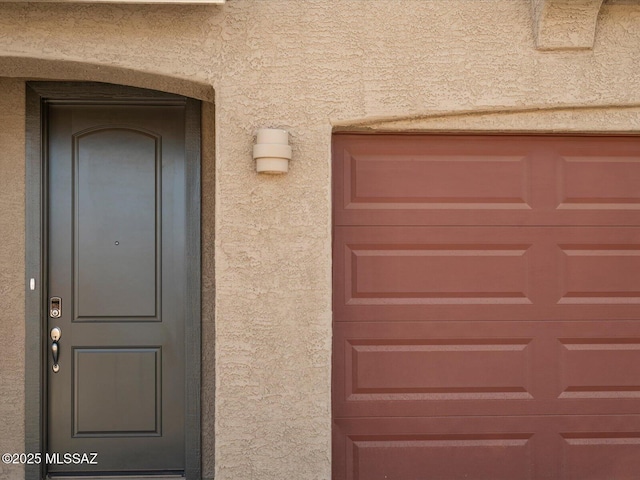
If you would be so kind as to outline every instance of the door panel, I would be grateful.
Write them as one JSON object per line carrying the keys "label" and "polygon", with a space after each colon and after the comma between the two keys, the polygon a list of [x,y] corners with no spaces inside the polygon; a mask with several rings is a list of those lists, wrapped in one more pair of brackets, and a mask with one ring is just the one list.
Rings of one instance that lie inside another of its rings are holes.
{"label": "door panel", "polygon": [[75,348],[73,368],[75,375],[73,381],[74,436],[91,436],[116,435],[120,436],[152,434],[161,435],[160,423],[161,389],[161,353],[159,348],[139,348],[135,349],[115,348]]}
{"label": "door panel", "polygon": [[49,295],[62,298],[61,318],[49,318],[49,328],[61,327],[59,371],[54,374],[49,356],[48,452],[98,452],[98,465],[49,465],[50,473],[79,472],[183,472],[185,467],[185,377],[184,324],[186,275],[185,224],[185,105],[76,105],[52,104],[48,110],[49,222]]}
{"label": "door panel", "polygon": [[[74,265],[77,279],[75,283],[76,319],[88,320],[92,318],[111,319],[148,317],[153,320],[157,315],[157,302],[160,298],[158,270],[159,265],[158,250],[161,235],[160,228],[162,215],[160,191],[161,138],[143,131],[121,128],[105,128],[98,130],[94,129],[74,135],[75,168],[76,242]],[[117,302],[109,301],[117,297]],[[105,182],[110,177],[113,181]]]}

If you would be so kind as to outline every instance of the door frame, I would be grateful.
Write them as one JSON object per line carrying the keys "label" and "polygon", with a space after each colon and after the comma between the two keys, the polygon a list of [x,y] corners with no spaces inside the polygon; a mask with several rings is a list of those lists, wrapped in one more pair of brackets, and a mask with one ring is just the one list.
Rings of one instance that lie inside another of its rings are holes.
{"label": "door frame", "polygon": [[151,104],[177,104],[185,106],[186,235],[187,277],[185,308],[185,477],[189,480],[200,480],[201,474],[201,214],[201,104],[198,100],[167,93],[103,83],[77,82],[26,82],[26,187],[25,288],[25,453],[42,453],[43,461],[39,464],[25,465],[25,479],[30,480],[41,480],[48,476],[44,458],[47,447],[47,358],[48,338],[46,329],[47,255],[47,150],[46,145],[47,105],[52,103]]}

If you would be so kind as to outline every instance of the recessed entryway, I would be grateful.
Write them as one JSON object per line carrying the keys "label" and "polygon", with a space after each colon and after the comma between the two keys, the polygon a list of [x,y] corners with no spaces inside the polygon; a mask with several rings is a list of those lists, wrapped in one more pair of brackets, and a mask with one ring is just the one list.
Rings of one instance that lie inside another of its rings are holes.
{"label": "recessed entryway", "polygon": [[[55,460],[26,471],[29,477],[80,475],[176,475],[199,479],[200,421],[200,196],[200,102],[169,94],[102,84],[31,83],[27,111],[29,126],[28,191],[27,274],[36,286],[27,300],[27,342],[38,347],[27,354],[27,375],[35,379],[42,372],[43,384],[29,386],[38,400],[27,407],[43,426],[27,425],[27,451],[42,451]],[[65,461],[64,452],[97,453],[87,461]]]}

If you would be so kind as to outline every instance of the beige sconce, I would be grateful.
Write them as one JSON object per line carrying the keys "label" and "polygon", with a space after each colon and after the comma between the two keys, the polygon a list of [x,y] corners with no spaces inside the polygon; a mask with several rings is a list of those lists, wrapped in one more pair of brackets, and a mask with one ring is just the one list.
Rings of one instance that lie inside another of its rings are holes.
{"label": "beige sconce", "polygon": [[256,171],[260,173],[278,174],[287,173],[289,162],[292,157],[292,149],[289,143],[289,135],[286,130],[276,129],[261,129],[257,131],[256,142],[253,148],[253,157],[256,162]]}

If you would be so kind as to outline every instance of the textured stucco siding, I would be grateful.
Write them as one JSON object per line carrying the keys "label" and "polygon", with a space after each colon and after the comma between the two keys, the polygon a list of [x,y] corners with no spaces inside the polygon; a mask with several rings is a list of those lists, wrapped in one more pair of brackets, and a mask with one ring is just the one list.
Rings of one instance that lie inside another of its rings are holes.
{"label": "textured stucco siding", "polygon": [[[25,213],[24,196],[25,186],[24,143],[25,139],[24,96],[24,81],[0,78],[0,297],[3,303],[0,314],[0,452],[24,452],[24,344],[25,340],[24,317],[24,223]],[[0,463],[0,480],[19,478],[23,475],[23,468],[17,466]]]}
{"label": "textured stucco siding", "polygon": [[[203,461],[205,478],[229,479],[330,479],[331,445],[330,379],[331,375],[331,134],[333,129],[528,131],[640,131],[640,4],[604,5],[599,13],[593,49],[574,51],[536,50],[531,0],[230,0],[222,6],[0,4],[0,76],[108,81],[176,92],[211,100],[215,91],[215,123],[212,104],[206,105],[203,187],[203,340]],[[24,82],[7,79],[0,83],[0,286],[9,308],[0,310],[0,327],[13,335],[8,363],[0,363],[0,449],[20,450],[23,442],[24,244]],[[281,127],[290,131],[294,155],[289,174],[278,177],[256,175],[250,154],[255,133],[259,127]],[[5,472],[6,478],[19,478],[20,472]]]}

